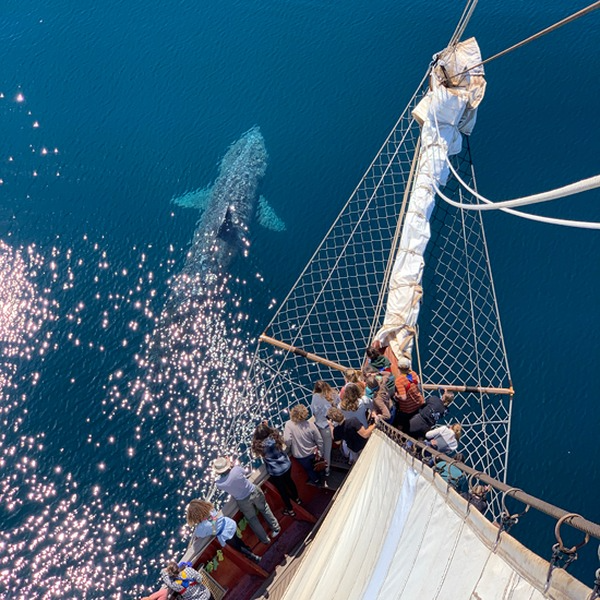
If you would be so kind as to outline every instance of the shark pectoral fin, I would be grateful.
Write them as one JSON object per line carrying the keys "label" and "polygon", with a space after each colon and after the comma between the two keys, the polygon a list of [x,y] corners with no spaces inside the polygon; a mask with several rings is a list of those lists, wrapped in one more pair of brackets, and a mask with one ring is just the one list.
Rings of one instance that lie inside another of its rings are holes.
{"label": "shark pectoral fin", "polygon": [[177,197],[173,197],[171,200],[172,203],[184,208],[191,208],[204,211],[208,205],[212,191],[212,186],[206,186],[208,187],[195,189]]}
{"label": "shark pectoral fin", "polygon": [[280,232],[286,230],[286,224],[282,219],[278,217],[273,208],[269,204],[263,196],[260,196],[258,200],[257,217],[258,222],[264,227],[271,230]]}

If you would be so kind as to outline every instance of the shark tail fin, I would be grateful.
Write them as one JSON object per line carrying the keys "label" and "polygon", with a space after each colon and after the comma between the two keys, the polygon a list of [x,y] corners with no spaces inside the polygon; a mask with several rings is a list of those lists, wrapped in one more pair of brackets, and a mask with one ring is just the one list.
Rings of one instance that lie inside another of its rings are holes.
{"label": "shark tail fin", "polygon": [[279,217],[278,217],[274,210],[263,196],[261,195],[258,200],[257,213],[257,220],[262,226],[270,230],[280,232],[286,230],[286,223]]}

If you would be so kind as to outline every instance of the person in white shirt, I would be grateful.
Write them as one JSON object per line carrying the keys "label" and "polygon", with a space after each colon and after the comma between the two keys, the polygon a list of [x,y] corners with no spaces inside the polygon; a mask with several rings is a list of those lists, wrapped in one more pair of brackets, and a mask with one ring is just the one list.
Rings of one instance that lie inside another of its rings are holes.
{"label": "person in white shirt", "polygon": [[448,427],[445,425],[432,429],[425,434],[427,440],[432,447],[439,451],[449,455],[455,453],[458,447],[458,442],[462,432],[462,428],[460,424],[456,423]]}

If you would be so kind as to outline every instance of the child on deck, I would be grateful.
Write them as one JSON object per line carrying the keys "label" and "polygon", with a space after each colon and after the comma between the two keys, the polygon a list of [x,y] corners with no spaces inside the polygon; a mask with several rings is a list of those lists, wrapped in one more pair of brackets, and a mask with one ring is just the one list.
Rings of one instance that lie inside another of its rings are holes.
{"label": "child on deck", "polygon": [[210,600],[211,596],[210,591],[202,584],[202,577],[200,573],[192,567],[191,563],[187,562],[183,562],[177,563],[173,561],[161,570],[161,577],[165,587],[149,596],[141,600],[167,600],[170,590],[176,592],[178,597],[187,600]]}
{"label": "child on deck", "polygon": [[234,520],[219,513],[215,510],[213,504],[205,500],[193,499],[188,505],[186,509],[186,520],[189,526],[194,527],[194,535],[199,538],[215,536],[222,546],[229,545],[255,562],[260,562],[261,558],[252,552],[252,549],[240,538],[236,536],[237,529],[237,525]]}

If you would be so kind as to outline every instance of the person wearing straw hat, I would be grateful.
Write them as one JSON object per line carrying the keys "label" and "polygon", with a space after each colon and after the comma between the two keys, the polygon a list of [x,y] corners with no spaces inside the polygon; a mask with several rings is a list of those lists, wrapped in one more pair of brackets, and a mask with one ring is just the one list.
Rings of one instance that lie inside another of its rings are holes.
{"label": "person wearing straw hat", "polygon": [[213,461],[212,466],[214,472],[217,476],[216,485],[217,489],[227,492],[237,503],[241,511],[246,518],[250,526],[261,542],[265,544],[269,543],[270,539],[259,520],[257,512],[263,515],[271,530],[271,539],[275,538],[280,532],[280,526],[267,502],[263,492],[260,488],[248,480],[244,471],[240,466],[233,466],[228,457],[218,457]]}

